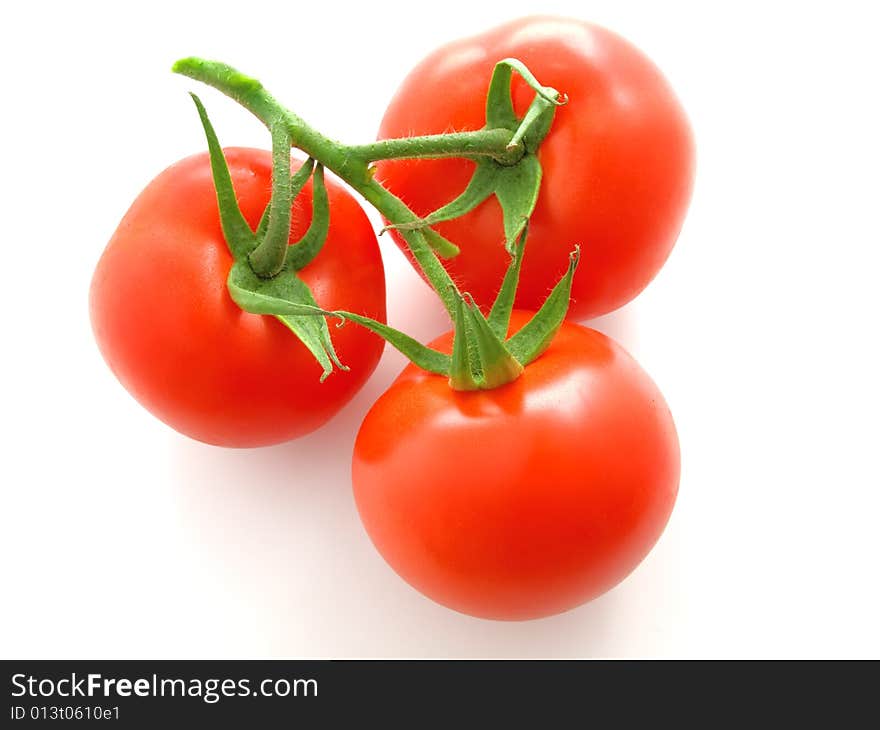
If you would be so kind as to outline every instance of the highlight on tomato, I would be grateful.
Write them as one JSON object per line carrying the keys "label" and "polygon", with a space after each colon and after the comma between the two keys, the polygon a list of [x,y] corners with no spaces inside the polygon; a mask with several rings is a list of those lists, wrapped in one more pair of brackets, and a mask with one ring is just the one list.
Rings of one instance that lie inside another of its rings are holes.
{"label": "highlight on tomato", "polygon": [[[379,139],[486,129],[499,126],[484,104],[498,60],[516,57],[545,85],[561,92],[568,103],[559,107],[546,137],[527,149],[521,160],[488,158],[479,150],[469,156],[385,159],[377,163],[377,179],[406,203],[439,234],[457,245],[461,253],[442,262],[456,282],[485,309],[490,305],[508,264],[502,243],[511,238],[506,214],[510,196],[492,195],[491,174],[528,177],[535,182],[537,198],[529,217],[530,239],[516,305],[536,310],[564,270],[564,257],[573,244],[581,245],[583,261],[573,285],[570,318],[583,319],[605,314],[629,302],[653,279],[673,249],[689,203],[694,177],[694,145],[689,122],[670,85],[652,61],[625,39],[603,28],[577,19],[533,17],[517,20],[472,37],[457,40],[431,53],[408,74],[389,104],[379,129]],[[534,97],[524,77],[513,78],[513,118],[526,116]],[[406,248],[401,232],[391,224],[396,242]]]}

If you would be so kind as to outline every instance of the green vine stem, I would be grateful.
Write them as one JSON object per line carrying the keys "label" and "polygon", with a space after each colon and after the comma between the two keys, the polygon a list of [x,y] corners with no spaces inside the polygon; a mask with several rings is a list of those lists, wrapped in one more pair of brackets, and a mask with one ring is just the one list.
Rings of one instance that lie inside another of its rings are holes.
{"label": "green vine stem", "polygon": [[[291,144],[335,173],[356,190],[385,217],[396,224],[417,223],[421,219],[399,199],[373,179],[370,164],[375,159],[402,156],[421,156],[438,154],[443,156],[496,155],[509,159],[510,151],[508,147],[512,134],[509,130],[484,130],[453,135],[441,135],[395,140],[394,144],[378,143],[357,147],[344,145],[321,134],[298,116],[278,103],[257,80],[243,74],[226,64],[190,57],[174,63],[173,71],[211,86],[236,101],[254,115],[271,131],[280,123],[285,124]],[[455,285],[435,255],[425,236],[416,230],[402,233],[412,253],[431,285],[441,297],[450,316],[455,317],[455,303],[450,289],[457,291]]]}
{"label": "green vine stem", "polygon": [[278,274],[283,268],[287,253],[291,219],[292,192],[290,166],[290,138],[289,131],[283,123],[277,122],[271,127],[273,148],[272,185],[272,192],[266,229],[263,240],[259,244],[250,254],[249,259],[254,272],[262,278],[270,278]]}
{"label": "green vine stem", "polygon": [[[277,316],[296,334],[322,363],[325,378],[334,362],[339,367],[325,323],[313,327],[314,317],[334,316],[369,328],[427,370],[448,374],[452,388],[464,390],[496,388],[515,379],[552,338],[565,316],[577,256],[547,301],[520,332],[508,340],[506,334],[523,255],[528,221],[537,199],[542,171],[534,151],[549,130],[556,108],[568,99],[550,87],[543,87],[519,61],[509,58],[497,63],[487,99],[487,127],[481,130],[385,140],[363,145],[346,145],[328,138],[276,101],[260,82],[223,63],[189,57],[174,63],[173,71],[213,87],[251,112],[271,131],[273,146],[272,198],[256,232],[243,231],[221,148],[200,101],[193,95],[208,139],[223,228],[236,259],[228,284],[233,299],[246,311]],[[318,253],[326,235],[329,216],[323,182],[324,167],[335,172],[398,229],[428,281],[442,301],[456,328],[455,351],[450,359],[386,325],[354,313],[322,311],[296,273]],[[460,292],[437,256],[454,256],[459,249],[429,226],[464,213],[494,193],[504,212],[505,238],[512,262],[488,321],[468,295]],[[383,159],[462,157],[478,162],[476,178],[459,199],[421,219],[407,205],[373,178],[372,162]],[[314,181],[313,224],[299,244],[289,245],[291,203],[310,175]],[[536,96],[523,119],[516,118],[510,95],[511,72],[516,70],[536,92]],[[310,160],[291,177],[289,150],[294,146],[307,154]]]}
{"label": "green vine stem", "polygon": [[511,148],[513,133],[506,129],[487,129],[482,130],[381,140],[373,143],[348,147],[351,153],[362,160],[375,161],[386,159],[464,157],[471,156],[490,157],[502,164],[514,164],[525,152],[523,145],[514,143]]}

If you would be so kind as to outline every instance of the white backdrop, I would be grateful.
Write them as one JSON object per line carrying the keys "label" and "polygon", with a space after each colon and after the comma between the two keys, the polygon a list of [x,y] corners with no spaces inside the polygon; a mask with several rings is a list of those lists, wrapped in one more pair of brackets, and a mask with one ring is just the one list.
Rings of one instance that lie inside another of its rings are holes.
{"label": "white backdrop", "polygon": [[[205,147],[187,90],[197,86],[168,72],[175,58],[195,54],[222,59],[254,75],[316,127],[345,141],[370,141],[389,97],[407,70],[435,45],[535,10],[530,2],[446,2],[428,11],[404,3],[242,3],[20,3],[7,7],[0,34],[2,85],[3,336],[3,445],[0,655],[11,657],[281,657],[880,656],[877,566],[880,411],[877,349],[880,133],[877,82],[880,60],[869,3],[543,2],[541,11],[584,15],[629,37],[663,68],[689,111],[698,141],[698,179],[689,219],[669,263],[640,299],[592,324],[624,343],[663,389],[680,429],[683,464],[680,498],[669,527],[657,547],[629,579],[601,599],[561,616],[527,623],[497,623],[468,618],[431,603],[398,579],[371,546],[357,518],[349,483],[349,455],[361,417],[404,364],[388,350],[374,378],[335,421],[310,437],[278,447],[247,451],[223,450],[188,441],[152,418],[116,383],[96,350],[88,323],[87,292],[92,268],[120,218],[145,182],[174,160]],[[447,329],[441,309],[389,240],[384,240],[391,323],[425,339]],[[232,103],[200,87],[223,143],[268,146],[266,131]]]}

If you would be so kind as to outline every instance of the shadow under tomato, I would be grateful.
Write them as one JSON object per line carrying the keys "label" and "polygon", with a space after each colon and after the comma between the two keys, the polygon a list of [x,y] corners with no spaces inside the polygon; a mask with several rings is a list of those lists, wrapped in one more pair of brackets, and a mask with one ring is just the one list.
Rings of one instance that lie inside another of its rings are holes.
{"label": "shadow under tomato", "polygon": [[[318,643],[299,626],[287,623],[276,655],[305,653],[317,656],[468,658],[561,657],[600,656],[611,652],[609,637],[613,632],[618,597],[612,592],[591,603],[560,615],[525,622],[500,622],[474,618],[440,606],[417,592],[396,575],[373,550],[357,553],[353,562],[340,571],[340,577],[349,581],[353,605],[341,604],[335,595],[315,596],[323,605],[314,615],[313,629],[322,640]],[[289,606],[296,606],[296,597],[291,594]]]}
{"label": "shadow under tomato", "polygon": [[600,331],[613,339],[620,344],[631,354],[635,356],[639,345],[639,329],[636,308],[639,302],[633,302],[613,312],[594,319],[578,322],[584,326]]}

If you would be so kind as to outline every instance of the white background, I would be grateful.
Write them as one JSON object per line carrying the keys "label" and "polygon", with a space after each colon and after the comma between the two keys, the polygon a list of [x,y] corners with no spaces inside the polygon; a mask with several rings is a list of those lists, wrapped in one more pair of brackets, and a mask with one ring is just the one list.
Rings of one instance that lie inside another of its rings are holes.
{"label": "white background", "polygon": [[[205,147],[187,90],[197,86],[168,72],[176,57],[195,54],[223,59],[261,78],[274,94],[327,134],[352,142],[372,139],[386,103],[406,71],[432,47],[534,10],[535,2],[353,3],[243,3],[17,3],[6,7],[0,33],[2,76],[3,352],[0,655],[10,657],[300,657],[879,656],[880,476],[877,322],[880,233],[880,57],[870,3],[541,2],[540,10],[588,17],[634,40],[664,69],[688,109],[698,137],[698,183],[686,227],[667,266],[638,301],[592,324],[622,341],[665,392],[680,429],[683,463],[680,500],[659,545],[629,579],[601,599],[561,616],[527,623],[496,623],[469,618],[435,605],[402,583],[375,552],[358,521],[350,490],[348,458],[362,415],[402,367],[402,358],[389,350],[372,380],[338,418],[313,436],[275,448],[246,451],[215,449],[180,437],[143,411],[114,380],[94,346],[87,315],[87,289],[95,262],[129,203],[150,178],[176,159]],[[390,242],[383,239],[392,323],[426,339],[448,328],[439,307]],[[268,146],[267,134],[254,119],[215,93],[200,88],[223,143]]]}

